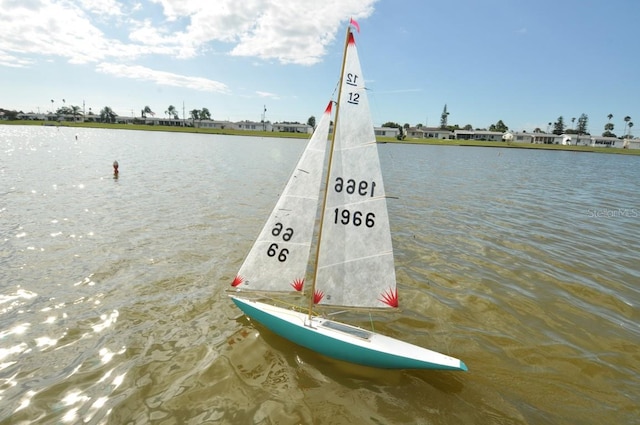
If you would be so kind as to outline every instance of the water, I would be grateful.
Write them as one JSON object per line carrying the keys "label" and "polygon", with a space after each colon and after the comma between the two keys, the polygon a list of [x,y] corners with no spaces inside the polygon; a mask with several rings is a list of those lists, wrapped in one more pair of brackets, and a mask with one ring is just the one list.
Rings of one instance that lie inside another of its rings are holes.
{"label": "water", "polygon": [[[640,157],[566,152],[386,144],[379,146],[387,193],[398,198],[389,201],[402,312],[372,319],[376,330],[465,360],[469,373],[373,370],[330,360],[291,344],[246,320],[224,294],[303,149],[304,141],[112,130],[0,126],[0,423],[179,424],[417,424],[639,424],[640,269],[638,259],[640,248]],[[110,165],[118,159],[121,173],[115,180]],[[354,315],[355,324],[367,326],[370,318]]]}

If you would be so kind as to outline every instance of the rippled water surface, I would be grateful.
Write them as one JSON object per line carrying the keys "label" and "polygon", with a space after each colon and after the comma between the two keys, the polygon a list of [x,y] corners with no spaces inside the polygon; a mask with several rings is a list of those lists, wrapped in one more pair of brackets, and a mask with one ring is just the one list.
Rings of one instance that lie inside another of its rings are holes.
{"label": "rippled water surface", "polygon": [[[247,321],[227,298],[225,293],[303,148],[305,141],[114,130],[0,126],[0,423],[179,424],[639,424],[640,362],[640,157],[516,149],[396,145],[379,145],[389,201],[402,311],[380,317],[348,316],[359,326],[374,324],[376,330],[465,360],[469,373],[372,370],[331,360],[294,345]],[[120,178],[113,179],[112,160],[120,161]]]}

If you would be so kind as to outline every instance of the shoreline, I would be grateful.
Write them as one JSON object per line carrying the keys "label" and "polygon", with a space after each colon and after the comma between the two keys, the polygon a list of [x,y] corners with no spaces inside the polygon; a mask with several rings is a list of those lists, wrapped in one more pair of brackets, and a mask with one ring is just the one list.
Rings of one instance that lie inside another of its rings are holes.
{"label": "shoreline", "polygon": [[[239,136],[267,137],[309,139],[310,134],[302,133],[272,132],[252,130],[212,129],[189,127],[180,127],[134,124],[119,124],[88,122],[78,123],[68,122],[47,124],[50,122],[23,120],[14,121],[0,121],[0,125],[19,125],[78,128],[99,128],[116,130],[157,131]],[[378,137],[376,139],[378,143],[414,144],[471,147],[513,148],[518,149],[537,149],[563,151],[633,155],[640,155],[640,149],[629,149],[583,146],[577,146],[504,142],[461,140],[423,139],[407,139],[399,141],[391,137]]]}

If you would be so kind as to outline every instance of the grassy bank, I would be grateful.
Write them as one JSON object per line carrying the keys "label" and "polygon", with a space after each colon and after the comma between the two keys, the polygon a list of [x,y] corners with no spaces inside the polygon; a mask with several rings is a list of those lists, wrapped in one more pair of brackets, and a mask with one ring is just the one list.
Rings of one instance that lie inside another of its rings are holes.
{"label": "grassy bank", "polygon": [[[496,142],[488,141],[456,140],[424,139],[408,139],[400,141],[390,137],[377,137],[377,142],[390,143],[459,146],[512,148],[523,149],[536,149],[602,153],[632,155],[640,155],[640,149],[628,149],[597,147],[554,145]],[[141,124],[116,124],[91,122],[79,123],[66,122],[58,123],[47,123],[47,125],[65,127],[88,128],[122,129],[133,130],[193,133],[243,136],[291,138],[307,139],[311,135],[298,133],[257,131],[251,130],[216,129],[145,125]],[[0,121],[0,124],[11,125],[29,125],[40,126],[45,125],[43,121],[18,120],[14,121]]]}

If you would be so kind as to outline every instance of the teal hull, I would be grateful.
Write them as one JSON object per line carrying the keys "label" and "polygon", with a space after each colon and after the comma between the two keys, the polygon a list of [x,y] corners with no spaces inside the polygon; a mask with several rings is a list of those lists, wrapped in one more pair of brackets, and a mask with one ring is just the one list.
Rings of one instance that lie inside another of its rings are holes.
{"label": "teal hull", "polygon": [[[391,342],[395,345],[407,346],[414,350],[420,350],[434,355],[434,360],[429,360],[391,353],[362,346],[356,343],[344,340],[344,334],[339,338],[318,331],[316,327],[309,326],[301,322],[297,323],[282,318],[256,307],[258,305],[232,296],[234,302],[246,315],[282,337],[318,353],[336,359],[356,364],[378,368],[389,369],[426,369],[443,370],[466,371],[467,367],[463,362],[404,342],[362,330],[362,332],[379,338],[383,338],[387,344]],[[448,361],[439,362],[437,356],[447,357]],[[363,339],[354,337],[352,339],[361,341]]]}

